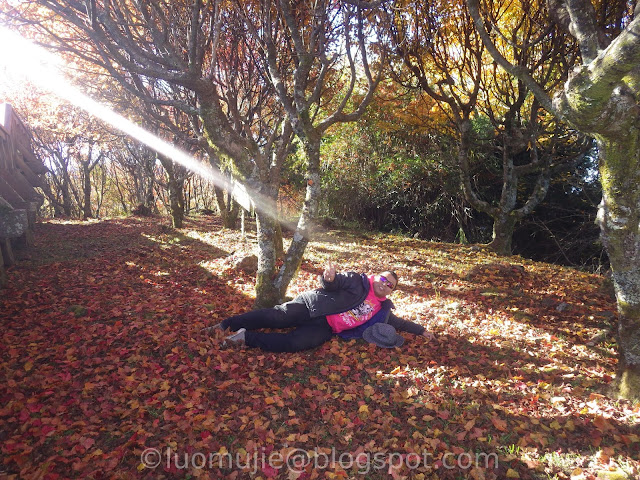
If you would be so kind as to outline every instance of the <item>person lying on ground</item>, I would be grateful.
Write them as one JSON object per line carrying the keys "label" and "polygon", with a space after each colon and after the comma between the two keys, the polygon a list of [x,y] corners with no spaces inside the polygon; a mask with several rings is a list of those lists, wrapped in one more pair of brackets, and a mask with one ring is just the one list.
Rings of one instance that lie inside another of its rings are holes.
{"label": "person lying on ground", "polygon": [[[393,304],[387,297],[397,288],[398,275],[392,271],[385,271],[376,275],[367,275],[354,272],[336,273],[336,267],[329,262],[321,277],[322,288],[302,293],[292,301],[270,308],[256,310],[228,318],[213,328],[229,329],[237,333],[227,337],[227,342],[241,344],[273,352],[295,352],[314,348],[330,340],[335,333],[345,339],[363,338],[371,343],[388,348],[401,345],[405,339],[395,331],[404,331],[425,337],[428,341],[435,340],[435,336],[419,324],[396,317],[391,311]],[[264,328],[280,329],[294,327],[287,333],[269,333],[257,331]]]}

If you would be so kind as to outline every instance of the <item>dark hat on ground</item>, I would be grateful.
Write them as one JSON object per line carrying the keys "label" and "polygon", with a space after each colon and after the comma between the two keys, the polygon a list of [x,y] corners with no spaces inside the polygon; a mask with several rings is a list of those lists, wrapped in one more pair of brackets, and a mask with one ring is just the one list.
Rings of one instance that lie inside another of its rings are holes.
{"label": "dark hat on ground", "polygon": [[399,347],[404,343],[404,339],[402,336],[398,335],[394,327],[386,323],[379,322],[369,327],[363,332],[362,337],[368,342],[383,348],[388,348]]}

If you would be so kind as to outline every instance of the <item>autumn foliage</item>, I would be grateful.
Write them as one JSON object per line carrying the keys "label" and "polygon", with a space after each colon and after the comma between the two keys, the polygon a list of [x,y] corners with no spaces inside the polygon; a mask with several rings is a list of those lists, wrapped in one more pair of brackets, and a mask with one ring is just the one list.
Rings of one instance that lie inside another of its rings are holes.
{"label": "autumn foliage", "polygon": [[171,231],[157,218],[38,224],[35,246],[9,271],[10,287],[0,296],[0,319],[2,323],[0,403],[0,478],[253,478],[257,479],[368,478],[458,479],[551,478],[593,479],[602,471],[636,479],[640,471],[639,406],[608,400],[604,388],[615,373],[616,358],[610,329],[615,325],[615,301],[604,278],[513,257],[506,260],[475,247],[431,243],[398,237],[326,231],[309,248],[300,273],[289,289],[291,295],[316,286],[316,278],[328,258],[345,270],[376,271],[392,266],[401,274],[400,289],[394,295],[398,315],[422,323],[439,336],[437,344],[406,334],[403,347],[387,351],[359,341],[333,340],[318,349],[293,355],[222,347],[223,333],[206,334],[201,329],[252,306],[255,278],[231,268],[230,258],[253,250],[252,235],[246,240],[209,217],[187,220],[184,230]]}

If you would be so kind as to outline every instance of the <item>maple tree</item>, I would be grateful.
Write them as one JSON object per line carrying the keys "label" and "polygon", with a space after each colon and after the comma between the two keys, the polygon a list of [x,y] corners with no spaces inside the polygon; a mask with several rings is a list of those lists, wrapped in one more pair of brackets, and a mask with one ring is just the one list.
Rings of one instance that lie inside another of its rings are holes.
{"label": "maple tree", "polygon": [[29,123],[34,136],[34,147],[39,156],[46,161],[48,169],[42,189],[55,215],[80,216],[93,219],[99,209],[93,208],[92,203],[98,196],[98,185],[92,178],[98,166],[106,162],[108,149],[115,138],[101,123],[76,107],[50,99],[46,101],[33,101],[27,94],[13,97],[17,109],[21,112]]}
{"label": "maple tree", "polygon": [[637,187],[640,130],[636,125],[637,119],[636,104],[638,72],[636,66],[640,56],[640,20],[627,2],[602,3],[598,10],[590,0],[572,2],[550,1],[547,23],[566,30],[574,39],[580,50],[580,56],[570,74],[565,72],[563,86],[556,92],[547,90],[528,71],[517,68],[502,52],[492,39],[486,28],[478,0],[467,0],[476,27],[490,53],[503,69],[530,88],[537,100],[548,112],[577,129],[594,137],[597,141],[603,194],[598,214],[601,236],[610,260],[616,291],[620,319],[619,326],[619,367],[616,386],[618,394],[624,397],[640,398],[640,277],[639,266],[640,224],[640,191]]}
{"label": "maple tree", "polygon": [[[527,84],[515,81],[492,65],[468,15],[463,1],[429,3],[417,1],[403,3],[396,11],[395,21],[391,32],[392,44],[402,63],[396,67],[395,77],[410,88],[419,88],[435,100],[449,117],[459,134],[458,159],[461,182],[466,199],[477,210],[488,214],[493,220],[493,233],[489,248],[503,254],[511,254],[511,243],[515,225],[533,211],[546,195],[551,176],[583,159],[584,151],[580,154],[579,141],[540,113],[540,105],[531,99]],[[558,31],[541,31],[539,25],[540,10],[531,5],[517,12],[507,4],[497,2],[492,4],[493,21],[510,34],[501,40],[519,68],[534,72],[539,82],[553,89],[567,67],[572,52]],[[475,183],[483,184],[479,171],[488,169],[494,158],[499,165],[502,186],[499,200],[484,199]],[[522,192],[523,178],[534,175],[538,177],[527,193]],[[491,123],[491,130],[478,128],[484,119]],[[518,50],[518,44],[533,44],[535,48]]]}

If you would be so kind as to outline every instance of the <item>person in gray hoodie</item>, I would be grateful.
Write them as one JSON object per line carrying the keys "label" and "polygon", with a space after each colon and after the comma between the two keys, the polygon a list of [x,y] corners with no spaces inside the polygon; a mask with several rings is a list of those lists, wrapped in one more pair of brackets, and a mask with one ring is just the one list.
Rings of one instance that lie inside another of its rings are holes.
{"label": "person in gray hoodie", "polygon": [[[227,342],[241,344],[274,352],[295,352],[310,349],[321,345],[329,340],[335,334],[347,339],[362,337],[365,331],[377,323],[385,323],[391,326],[384,329],[386,335],[397,335],[397,339],[389,338],[374,340],[374,336],[365,334],[364,338],[381,346],[399,346],[402,339],[394,330],[400,330],[423,336],[432,341],[436,338],[422,326],[395,316],[391,311],[393,304],[387,297],[396,289],[398,282],[397,274],[389,270],[376,275],[367,275],[354,272],[337,273],[334,265],[329,262],[321,277],[322,288],[302,293],[292,301],[270,308],[256,310],[228,318],[214,327],[237,332],[227,338]],[[264,328],[272,328],[277,329],[294,327],[291,331],[284,333],[269,333],[257,331]]]}

